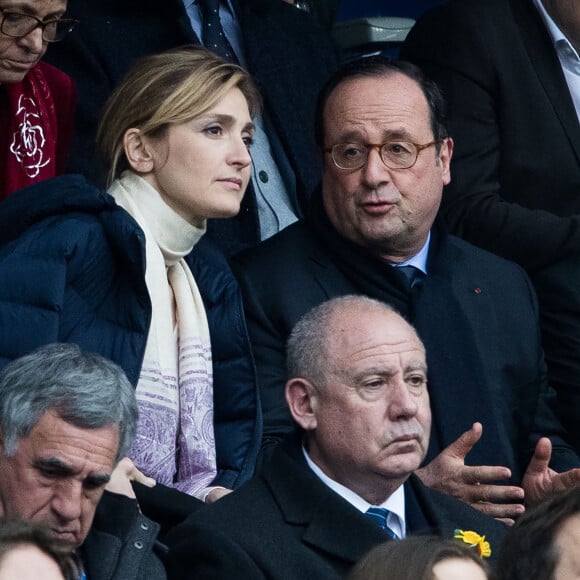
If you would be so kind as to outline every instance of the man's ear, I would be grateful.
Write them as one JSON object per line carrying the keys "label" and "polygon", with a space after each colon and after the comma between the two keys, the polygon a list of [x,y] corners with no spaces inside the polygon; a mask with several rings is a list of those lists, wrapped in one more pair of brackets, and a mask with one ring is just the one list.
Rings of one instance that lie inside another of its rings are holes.
{"label": "man's ear", "polygon": [[442,180],[444,185],[450,184],[451,179],[451,174],[450,167],[451,159],[453,155],[454,145],[454,140],[450,137],[446,137],[443,141],[440,146],[439,157],[438,161],[441,168]]}
{"label": "man's ear", "polygon": [[297,377],[291,379],[286,383],[285,390],[285,394],[286,400],[293,418],[298,425],[305,431],[310,431],[316,429],[317,425],[316,409],[317,409],[319,393],[312,383],[306,379]]}
{"label": "man's ear", "polygon": [[126,157],[129,164],[134,171],[140,174],[150,173],[154,168],[154,159],[151,153],[148,145],[148,141],[143,135],[139,129],[135,128],[130,128],[125,133],[123,140],[124,148]]}

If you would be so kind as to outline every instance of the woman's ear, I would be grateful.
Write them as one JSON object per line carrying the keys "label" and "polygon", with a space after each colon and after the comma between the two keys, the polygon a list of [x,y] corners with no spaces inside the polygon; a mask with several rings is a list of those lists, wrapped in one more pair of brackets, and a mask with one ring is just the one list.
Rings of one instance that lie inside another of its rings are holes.
{"label": "woman's ear", "polygon": [[135,128],[130,128],[125,133],[123,140],[125,155],[130,166],[136,173],[145,174],[152,172],[154,168],[154,159],[151,153],[148,139],[143,135],[139,129]]}

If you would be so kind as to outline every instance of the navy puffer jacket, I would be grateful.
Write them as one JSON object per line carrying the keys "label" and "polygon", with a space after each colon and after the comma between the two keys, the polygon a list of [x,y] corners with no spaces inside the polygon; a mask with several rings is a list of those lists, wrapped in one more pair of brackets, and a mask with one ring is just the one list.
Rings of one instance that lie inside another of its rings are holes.
{"label": "navy puffer jacket", "polygon": [[[0,365],[44,344],[55,342],[75,342],[85,351],[96,352],[113,360],[125,370],[132,384],[136,385],[139,376],[151,319],[151,303],[145,283],[144,234],[132,217],[105,192],[95,188],[79,175],[65,175],[39,183],[15,193],[0,204]],[[214,484],[234,489],[252,476],[261,438],[261,414],[253,362],[238,287],[225,258],[204,237],[186,258],[205,303],[210,331],[214,369],[214,416],[218,471]]]}

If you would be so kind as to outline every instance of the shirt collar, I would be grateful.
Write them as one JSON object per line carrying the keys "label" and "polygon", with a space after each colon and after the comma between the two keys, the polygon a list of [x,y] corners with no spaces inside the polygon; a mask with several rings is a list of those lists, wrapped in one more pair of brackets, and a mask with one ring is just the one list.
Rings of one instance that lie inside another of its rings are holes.
{"label": "shirt collar", "polygon": [[404,485],[399,486],[383,503],[378,506],[373,506],[353,491],[327,476],[312,460],[303,446],[302,448],[303,454],[308,465],[317,477],[326,485],[362,513],[366,512],[370,507],[381,507],[389,510],[391,513],[387,522],[390,528],[396,533],[399,538],[404,538],[406,534],[405,505]]}
{"label": "shirt collar", "polygon": [[559,40],[566,39],[565,35],[563,33],[554,21],[546,10],[543,4],[542,0],[533,0],[533,1],[541,16],[555,45]]}
{"label": "shirt collar", "polygon": [[542,0],[533,0],[534,3],[540,14],[554,45],[556,51],[563,65],[573,72],[579,75],[580,69],[580,58],[575,48],[555,22],[544,7]]}
{"label": "shirt collar", "polygon": [[431,232],[429,232],[425,243],[419,252],[407,260],[401,263],[391,263],[392,266],[397,267],[407,266],[408,265],[413,266],[418,269],[426,275],[427,273],[427,261],[431,236]]}

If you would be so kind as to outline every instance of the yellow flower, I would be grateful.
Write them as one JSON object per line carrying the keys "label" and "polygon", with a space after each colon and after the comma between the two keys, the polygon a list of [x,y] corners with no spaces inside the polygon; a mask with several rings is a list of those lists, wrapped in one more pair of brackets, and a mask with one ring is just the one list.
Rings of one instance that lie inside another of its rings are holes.
{"label": "yellow flower", "polygon": [[470,546],[476,548],[480,557],[487,558],[491,556],[491,548],[489,542],[485,541],[485,536],[482,536],[473,531],[465,531],[457,529],[454,533],[454,538],[459,539]]}

